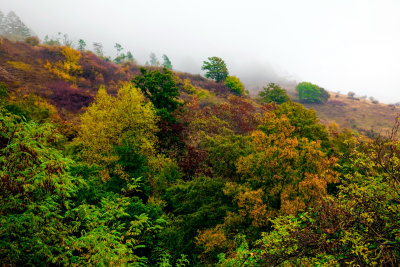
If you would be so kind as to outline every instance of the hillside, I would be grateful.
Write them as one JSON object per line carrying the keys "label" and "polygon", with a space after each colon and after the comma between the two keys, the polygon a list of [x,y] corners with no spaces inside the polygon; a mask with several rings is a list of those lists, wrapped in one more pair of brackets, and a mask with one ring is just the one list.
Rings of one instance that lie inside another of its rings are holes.
{"label": "hillside", "polygon": [[[5,38],[0,38],[0,80],[6,84],[16,99],[20,99],[30,94],[35,94],[47,100],[50,104],[55,106],[61,118],[70,121],[76,120],[79,113],[92,102],[100,86],[104,86],[110,94],[115,95],[122,84],[131,80],[135,75],[139,74],[139,66],[130,62],[125,62],[121,64],[115,64],[99,57],[90,51],[81,52],[73,49],[69,50],[62,46],[32,45],[22,42],[12,42]],[[210,93],[201,93],[201,90],[205,90],[217,96],[226,97],[229,91],[224,84],[218,83],[197,75],[186,73],[175,72],[175,75],[181,79],[179,83],[184,87],[184,80],[188,79],[192,86],[201,89],[198,93],[206,96]],[[68,68],[71,63],[76,64],[80,69],[74,73]],[[76,62],[68,62],[68,56],[76,56]],[[66,51],[72,54],[66,56]]]}
{"label": "hillside", "polygon": [[368,100],[362,99],[351,99],[346,96],[342,95],[330,94],[332,95],[329,101],[325,104],[320,105],[316,104],[305,104],[306,107],[315,109],[322,122],[335,122],[342,127],[344,127],[357,130],[361,132],[368,133],[384,134],[391,129],[400,111],[400,108],[396,106],[380,103],[375,104]]}
{"label": "hillside", "polygon": [[[290,100],[278,85],[273,85],[286,99],[279,104],[258,102],[243,93],[243,86],[238,78],[228,75],[218,83],[197,75],[175,72],[167,68],[151,67],[142,68],[132,62],[113,63],[108,59],[88,51],[79,51],[67,46],[53,46],[0,39],[0,263],[12,266],[178,266],[293,266],[399,265],[400,259],[399,249],[400,195],[398,176],[400,169],[400,143],[395,134],[385,139],[356,136],[351,132],[323,125],[314,111]],[[309,105],[328,118],[343,118],[342,124],[349,122],[353,128],[372,126],[386,110],[388,106],[347,99],[340,96],[323,105]],[[398,121],[392,133],[396,133],[400,125]]]}
{"label": "hillside", "polygon": [[[374,103],[370,100],[357,98],[350,98],[346,95],[330,92],[330,97],[327,103],[321,104],[310,104],[308,103],[302,104],[306,107],[315,110],[322,123],[337,123],[342,128],[347,128],[367,134],[384,134],[393,127],[396,118],[400,111],[398,106],[381,103]],[[298,102],[297,94],[294,87],[287,87],[286,90],[292,100]]]}

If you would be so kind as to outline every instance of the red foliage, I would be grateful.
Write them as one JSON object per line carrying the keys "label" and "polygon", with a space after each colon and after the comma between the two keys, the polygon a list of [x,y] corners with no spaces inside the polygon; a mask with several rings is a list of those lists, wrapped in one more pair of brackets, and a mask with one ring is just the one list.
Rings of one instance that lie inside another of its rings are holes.
{"label": "red foliage", "polygon": [[255,106],[248,100],[242,97],[230,96],[228,101],[214,107],[213,112],[217,117],[229,123],[229,127],[237,134],[242,134],[250,132],[256,129],[260,122],[260,113],[258,113]]}
{"label": "red foliage", "polygon": [[45,86],[53,92],[50,98],[55,105],[59,108],[63,108],[67,110],[75,113],[80,111],[83,107],[87,107],[95,99],[91,94],[85,93],[80,90],[71,87],[69,83],[63,82],[57,82],[51,83]]}

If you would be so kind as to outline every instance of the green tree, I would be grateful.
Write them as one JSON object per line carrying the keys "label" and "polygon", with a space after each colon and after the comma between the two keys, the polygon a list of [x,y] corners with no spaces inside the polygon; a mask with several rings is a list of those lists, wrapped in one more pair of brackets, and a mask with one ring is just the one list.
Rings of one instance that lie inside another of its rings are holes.
{"label": "green tree", "polygon": [[135,61],[135,60],[131,52],[129,50],[126,55],[126,60],[129,62],[134,63]]}
{"label": "green tree", "polygon": [[296,90],[298,93],[299,100],[304,103],[326,103],[330,96],[328,92],[325,89],[321,88],[317,85],[313,84],[309,82],[302,82],[297,85]]}
{"label": "green tree", "polygon": [[82,39],[79,39],[78,44],[78,50],[82,52],[85,51],[86,46],[86,42]]}
{"label": "green tree", "polygon": [[204,76],[211,79],[213,79],[217,82],[225,81],[225,80],[229,74],[228,70],[225,63],[221,58],[217,57],[209,57],[208,60],[210,61],[204,61],[203,63],[202,70],[206,70],[207,72]]}
{"label": "green tree", "polygon": [[225,80],[225,85],[234,93],[238,95],[242,95],[244,93],[244,89],[245,89],[243,84],[240,80],[240,79],[235,76],[227,76]]}
{"label": "green tree", "polygon": [[163,60],[164,60],[162,65],[166,68],[168,69],[172,69],[172,67],[173,69],[172,64],[170,60],[167,55],[164,54],[163,56]]}
{"label": "green tree", "polygon": [[268,86],[263,88],[263,91],[260,91],[258,95],[259,95],[261,101],[267,103],[274,102],[278,104],[282,104],[282,103],[290,101],[290,99],[285,90],[283,89],[278,85],[274,83],[270,83],[267,85]]}
{"label": "green tree", "polygon": [[141,74],[137,76],[132,79],[132,83],[138,88],[140,88],[143,93],[153,104],[157,111],[157,114],[167,121],[172,122],[176,121],[172,114],[181,104],[178,100],[179,92],[179,88],[176,83],[173,76],[172,72],[168,69],[164,67],[162,71],[160,70],[148,70],[142,67],[140,70]]}

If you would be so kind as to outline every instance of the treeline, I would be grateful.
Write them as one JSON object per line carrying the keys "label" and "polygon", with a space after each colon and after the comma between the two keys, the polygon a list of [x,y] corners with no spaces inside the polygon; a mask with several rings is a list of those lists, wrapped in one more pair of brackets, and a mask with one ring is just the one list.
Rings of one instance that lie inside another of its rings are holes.
{"label": "treeline", "polygon": [[[121,83],[116,93],[100,87],[93,101],[81,115],[79,124],[64,124],[57,115],[54,107],[41,97],[18,101],[3,83],[0,87],[1,104],[0,113],[0,260],[3,264],[24,265],[208,266],[345,265],[398,265],[400,257],[400,214],[398,121],[389,137],[371,139],[338,129],[336,125],[323,126],[313,111],[291,101],[277,84],[269,84],[260,95],[259,103],[243,95],[244,90],[234,91],[225,98],[192,84],[190,80],[178,78],[169,68],[144,68],[129,82]],[[77,51],[64,47],[65,60],[46,66],[48,72],[74,84],[82,69]],[[225,73],[208,73],[220,82],[238,84],[236,79],[229,80],[226,67],[214,56],[203,68],[217,63]],[[314,85],[305,84],[305,88],[315,92]],[[324,97],[323,90],[316,97]]]}

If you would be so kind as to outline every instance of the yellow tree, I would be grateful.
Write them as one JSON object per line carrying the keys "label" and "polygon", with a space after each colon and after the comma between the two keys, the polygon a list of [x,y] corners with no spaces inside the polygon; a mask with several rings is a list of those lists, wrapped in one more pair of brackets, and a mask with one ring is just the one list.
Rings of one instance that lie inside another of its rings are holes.
{"label": "yellow tree", "polygon": [[56,75],[61,78],[67,81],[76,82],[76,76],[82,72],[82,67],[78,64],[81,57],[81,53],[73,48],[67,46],[62,48],[61,52],[65,58],[65,61],[58,61],[52,64],[48,61],[46,62],[45,66],[48,70]]}
{"label": "yellow tree", "polygon": [[146,102],[144,97],[139,90],[127,84],[122,87],[119,91],[117,97],[110,96],[103,87],[99,90],[94,102],[88,108],[81,118],[81,125],[77,142],[83,146],[83,152],[82,156],[90,163],[95,163],[107,166],[109,164],[119,159],[114,152],[114,147],[121,146],[124,142],[138,152],[145,155],[152,155],[154,152],[154,147],[156,140],[156,136],[157,128],[156,124],[158,120],[153,106],[150,102]]}

